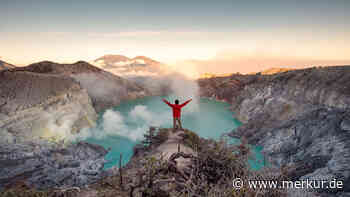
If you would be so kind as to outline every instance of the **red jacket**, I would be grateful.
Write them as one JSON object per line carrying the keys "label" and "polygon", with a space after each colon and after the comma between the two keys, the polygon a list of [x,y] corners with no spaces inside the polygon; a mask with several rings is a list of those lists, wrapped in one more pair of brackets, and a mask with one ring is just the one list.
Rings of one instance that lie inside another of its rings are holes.
{"label": "red jacket", "polygon": [[182,104],[178,105],[179,104],[172,104],[167,101],[168,100],[163,99],[164,102],[171,107],[172,107],[173,113],[173,117],[176,118],[180,118],[181,116],[181,108],[183,107],[191,101],[193,99],[191,99],[187,101]]}

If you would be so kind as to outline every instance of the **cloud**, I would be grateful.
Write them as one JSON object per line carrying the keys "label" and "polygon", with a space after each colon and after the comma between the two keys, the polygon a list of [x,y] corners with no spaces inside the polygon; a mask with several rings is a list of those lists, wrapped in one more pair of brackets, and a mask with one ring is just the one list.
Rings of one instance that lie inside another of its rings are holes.
{"label": "cloud", "polygon": [[119,111],[113,110],[108,110],[103,114],[102,118],[102,122],[97,127],[93,128],[88,128],[82,129],[79,133],[71,135],[69,140],[84,140],[88,138],[102,139],[111,136],[122,136],[134,141],[142,140],[143,136],[150,126],[154,126],[158,127],[162,125],[169,124],[171,120],[170,118],[171,116],[169,111],[163,112],[164,114],[155,113],[149,110],[147,106],[141,105],[137,105],[126,115],[122,115]]}
{"label": "cloud", "polygon": [[129,114],[130,118],[135,122],[142,123],[143,121],[146,125],[159,127],[160,126],[168,120],[168,118],[164,118],[164,116],[162,116],[166,114],[156,114],[150,111],[147,106],[143,105],[138,105],[134,107],[134,108]]}
{"label": "cloud", "polygon": [[191,36],[202,35],[207,33],[209,32],[189,31],[157,31],[145,30],[142,30],[138,31],[130,31],[110,32],[88,32],[84,34],[83,34],[76,32],[63,31],[59,32],[40,32],[39,34],[47,36],[53,35],[51,36],[59,36],[57,37],[64,36],[73,36],[78,34],[81,36],[95,37],[104,38],[115,38],[136,37],[143,37],[158,36],[162,35],[163,36]]}
{"label": "cloud", "polygon": [[120,32],[102,33],[92,32],[87,34],[88,36],[97,37],[113,38],[120,37],[130,37],[147,36],[154,36],[162,34],[162,32],[158,31],[131,31],[129,32]]}

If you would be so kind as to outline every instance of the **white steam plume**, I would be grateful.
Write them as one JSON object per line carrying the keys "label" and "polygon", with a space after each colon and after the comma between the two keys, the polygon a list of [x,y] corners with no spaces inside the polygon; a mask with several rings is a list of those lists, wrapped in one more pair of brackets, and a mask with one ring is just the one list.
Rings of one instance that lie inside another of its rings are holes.
{"label": "white steam plume", "polygon": [[186,106],[186,108],[184,108],[184,112],[197,112],[199,109],[199,87],[196,81],[189,79],[183,75],[179,74],[174,74],[172,78],[171,79],[171,98],[180,100],[180,103],[182,103],[189,99],[193,99],[190,105]]}
{"label": "white steam plume", "polygon": [[[171,120],[171,116],[170,111],[163,114],[156,114],[148,110],[147,106],[141,105],[137,105],[124,117],[120,112],[111,110],[107,110],[103,115],[103,119],[101,125],[95,128],[89,128],[83,129],[78,133],[72,136],[74,140],[82,140],[86,139],[90,137],[100,139],[110,136],[122,136],[135,141],[143,139],[143,134],[148,130],[150,126],[154,126],[158,127],[167,123],[169,124]],[[136,126],[130,126],[130,124],[134,125]]]}

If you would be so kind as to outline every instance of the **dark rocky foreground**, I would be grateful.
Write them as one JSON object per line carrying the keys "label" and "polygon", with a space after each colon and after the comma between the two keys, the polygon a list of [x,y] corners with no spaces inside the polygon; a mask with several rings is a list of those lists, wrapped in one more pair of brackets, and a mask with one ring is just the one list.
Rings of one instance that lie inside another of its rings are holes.
{"label": "dark rocky foreground", "polygon": [[0,162],[0,188],[9,187],[17,182],[22,181],[29,185],[43,189],[70,186],[81,186],[95,182],[103,176],[102,172],[103,166],[105,162],[104,157],[107,153],[105,149],[99,146],[81,142],[64,147],[50,144],[5,144],[0,144],[1,151]]}
{"label": "dark rocky foreground", "polygon": [[105,162],[104,157],[108,152],[101,147],[85,143],[70,144],[64,141],[71,132],[75,133],[84,128],[94,126],[97,118],[97,113],[109,107],[117,105],[123,100],[145,96],[148,92],[131,82],[95,67],[85,62],[78,62],[74,64],[58,64],[50,62],[41,62],[24,67],[19,67],[0,71],[0,190],[9,185],[22,181],[34,188],[42,188],[74,186],[79,186],[96,181],[104,175],[102,169]]}
{"label": "dark rocky foreground", "polygon": [[249,143],[263,146],[263,150],[273,166],[289,166],[294,169],[290,175],[292,179],[329,180],[334,178],[343,181],[345,187],[341,190],[324,190],[318,191],[324,196],[348,196],[350,192],[350,132],[349,128],[350,116],[350,66],[338,66],[336,67],[314,68],[290,71],[271,75],[234,75],[227,77],[204,79],[199,80],[202,96],[210,97],[231,103],[236,117],[245,123],[230,135],[235,137],[246,138]]}
{"label": "dark rocky foreground", "polygon": [[[296,192],[292,190],[276,189],[253,189],[248,187],[248,184],[244,185],[239,189],[234,189],[232,185],[233,177],[240,177],[243,181],[252,180],[280,180],[284,178],[288,169],[282,170],[279,168],[275,169],[269,168],[257,172],[249,170],[247,163],[250,152],[249,146],[245,143],[238,145],[229,145],[223,141],[217,141],[201,138],[190,130],[176,130],[164,128],[150,128],[149,132],[145,134],[145,139],[134,148],[134,154],[130,162],[125,166],[119,169],[113,168],[107,171],[108,175],[94,183],[86,185],[83,187],[53,188],[46,190],[30,190],[25,184],[21,183],[17,184],[5,189],[4,196],[50,196],[54,197],[59,196],[86,196],[121,197],[129,196],[134,197],[161,197],[184,196],[212,196],[225,197],[242,196],[253,197],[257,196],[266,197],[283,197]],[[299,194],[305,193],[305,190],[298,190]],[[314,193],[307,193],[311,196],[315,196]]]}

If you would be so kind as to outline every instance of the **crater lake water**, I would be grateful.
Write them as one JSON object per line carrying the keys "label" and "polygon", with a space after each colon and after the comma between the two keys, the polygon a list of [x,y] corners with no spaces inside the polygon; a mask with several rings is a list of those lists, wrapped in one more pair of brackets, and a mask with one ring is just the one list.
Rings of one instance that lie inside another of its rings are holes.
{"label": "crater lake water", "polygon": [[[170,107],[163,103],[161,99],[165,97],[152,96],[125,102],[122,103],[118,106],[102,112],[99,115],[96,128],[93,128],[95,134],[86,139],[85,141],[100,145],[110,150],[105,159],[109,162],[105,165],[105,169],[118,165],[120,153],[123,155],[122,164],[123,166],[131,159],[133,152],[133,148],[142,138],[144,133],[152,126],[172,128],[172,112]],[[200,136],[206,138],[219,139],[223,134],[231,131],[238,127],[241,123],[234,118],[234,114],[229,110],[230,104],[204,98],[195,101],[190,103],[182,109],[182,123],[183,127],[195,132]],[[260,147],[252,146],[252,158],[248,161],[252,170],[258,170],[264,165],[263,158]],[[239,143],[238,139],[229,138],[229,143]],[[166,98],[173,104],[174,97],[171,96]]]}

